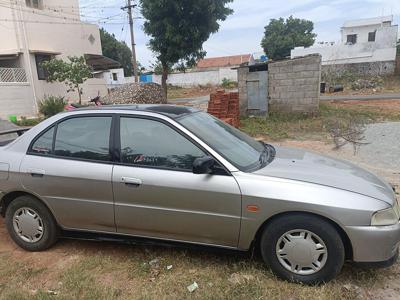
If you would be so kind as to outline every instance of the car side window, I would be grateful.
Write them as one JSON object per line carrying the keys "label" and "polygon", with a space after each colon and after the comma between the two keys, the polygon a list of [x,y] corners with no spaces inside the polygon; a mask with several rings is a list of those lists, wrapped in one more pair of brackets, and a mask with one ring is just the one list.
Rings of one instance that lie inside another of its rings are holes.
{"label": "car side window", "polygon": [[81,117],[69,119],[58,124],[55,143],[54,155],[63,157],[102,161],[111,161],[110,149],[110,133],[112,121],[112,117],[94,116],[96,117]]}
{"label": "car side window", "polygon": [[40,136],[33,144],[31,148],[31,153],[46,155],[51,154],[52,152],[52,148],[54,133],[54,127],[52,127]]}
{"label": "car side window", "polygon": [[183,170],[191,171],[193,168],[193,163],[197,158],[206,157],[205,153],[182,135],[164,123],[147,119],[121,117],[120,126],[121,150],[121,162],[128,164],[139,166]]}

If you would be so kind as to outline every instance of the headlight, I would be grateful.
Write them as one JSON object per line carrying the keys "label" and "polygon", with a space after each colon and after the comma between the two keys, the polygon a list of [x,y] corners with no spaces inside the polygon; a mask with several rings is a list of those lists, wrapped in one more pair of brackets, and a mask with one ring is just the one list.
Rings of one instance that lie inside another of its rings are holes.
{"label": "headlight", "polygon": [[397,224],[399,221],[399,217],[395,208],[390,208],[388,209],[376,212],[373,216],[371,222],[371,226],[388,226]]}

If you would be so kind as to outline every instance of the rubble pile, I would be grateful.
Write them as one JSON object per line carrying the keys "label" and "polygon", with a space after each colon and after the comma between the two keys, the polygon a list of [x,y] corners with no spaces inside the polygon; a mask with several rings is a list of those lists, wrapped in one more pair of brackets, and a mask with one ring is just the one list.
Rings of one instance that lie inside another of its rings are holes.
{"label": "rubble pile", "polygon": [[210,95],[210,101],[208,107],[208,113],[235,127],[238,128],[240,125],[240,119],[239,98],[239,94],[236,92],[225,93],[225,90],[220,90]]}
{"label": "rubble pile", "polygon": [[378,76],[373,78],[367,79],[359,79],[353,82],[351,86],[352,90],[372,89],[376,89],[382,87],[384,83],[383,79],[380,77]]}
{"label": "rubble pile", "polygon": [[109,95],[102,98],[102,101],[106,104],[110,105],[117,104],[162,104],[166,103],[161,86],[155,83],[135,83],[131,84],[128,84],[115,88],[110,91]]}

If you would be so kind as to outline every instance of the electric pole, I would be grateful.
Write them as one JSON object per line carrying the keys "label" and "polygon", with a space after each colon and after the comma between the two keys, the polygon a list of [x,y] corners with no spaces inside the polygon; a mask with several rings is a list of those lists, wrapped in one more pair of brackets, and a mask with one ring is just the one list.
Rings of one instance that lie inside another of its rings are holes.
{"label": "electric pole", "polygon": [[128,1],[128,5],[124,7],[122,7],[122,11],[123,10],[127,9],[129,21],[131,38],[132,48],[132,66],[136,84],[139,81],[138,78],[137,62],[135,45],[136,46],[135,42],[133,21],[132,10],[134,8],[138,6],[134,4],[132,6],[132,0],[126,0]]}

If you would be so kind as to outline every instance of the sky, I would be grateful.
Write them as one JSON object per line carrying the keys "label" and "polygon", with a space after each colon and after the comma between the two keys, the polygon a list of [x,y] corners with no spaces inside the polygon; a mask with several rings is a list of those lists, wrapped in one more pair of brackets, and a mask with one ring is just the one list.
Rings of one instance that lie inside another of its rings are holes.
{"label": "sky", "polygon": [[[393,15],[395,23],[400,25],[400,0],[274,0],[234,0],[229,6],[235,11],[225,22],[222,22],[219,32],[211,36],[204,46],[208,57],[254,53],[262,51],[260,44],[263,36],[265,26],[269,23],[270,19],[282,17],[286,18],[290,16],[307,19],[314,22],[314,31],[317,35],[317,42],[323,41],[328,42],[340,40],[340,28],[345,21],[349,20],[387,15]],[[119,8],[126,5],[126,0],[80,0],[82,20],[97,24],[113,34],[120,40],[125,40],[130,46],[130,38],[127,20],[127,14]],[[154,54],[147,48],[148,38],[143,31],[143,19],[140,19],[140,11],[138,7],[134,10],[135,22],[135,33],[137,57],[143,66],[148,66],[156,60]]]}

